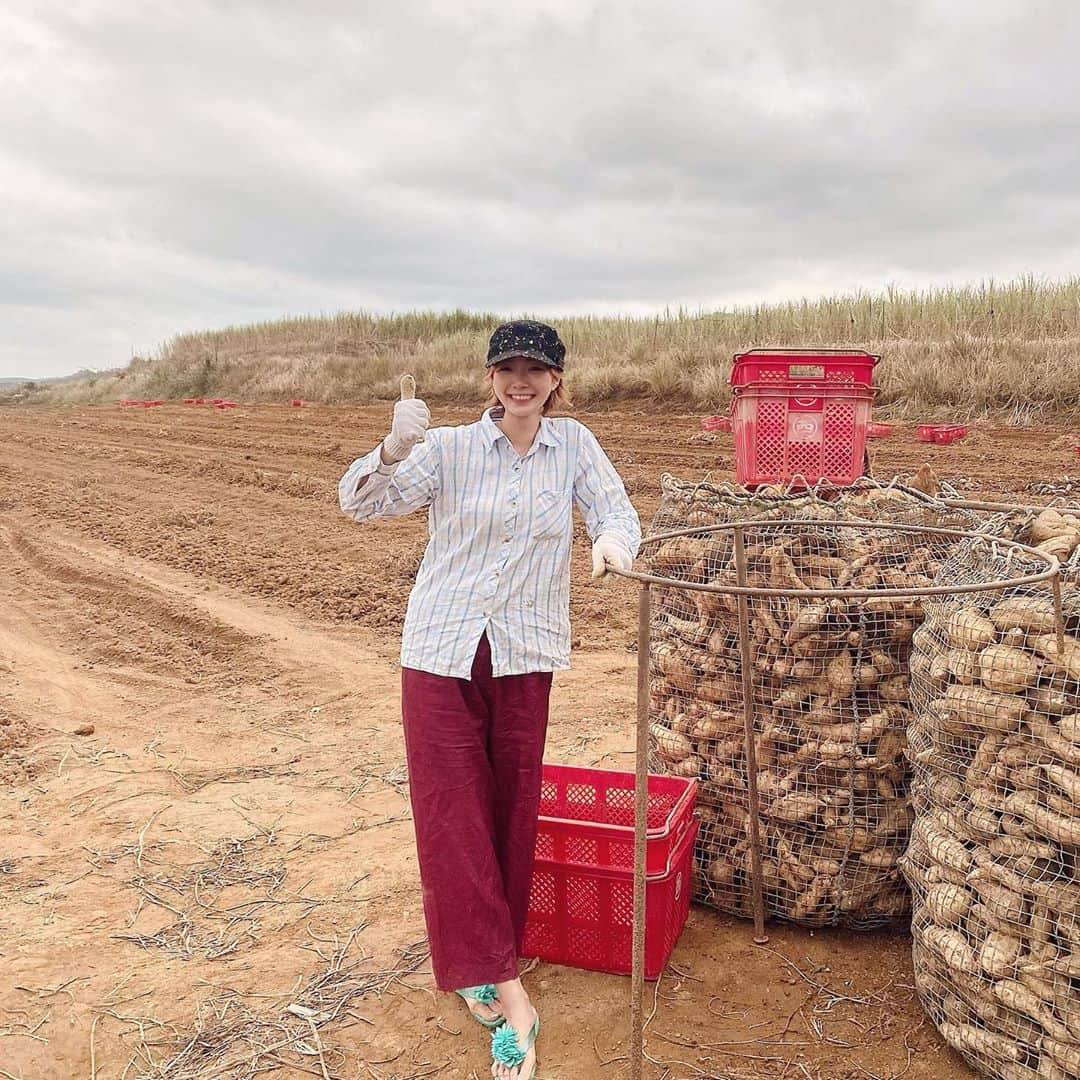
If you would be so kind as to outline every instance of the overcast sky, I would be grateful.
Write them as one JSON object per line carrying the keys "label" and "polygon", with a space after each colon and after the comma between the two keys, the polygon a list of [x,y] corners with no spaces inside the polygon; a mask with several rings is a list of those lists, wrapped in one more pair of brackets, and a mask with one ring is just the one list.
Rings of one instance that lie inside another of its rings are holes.
{"label": "overcast sky", "polygon": [[651,312],[667,305],[710,308],[826,292],[1080,273],[1080,3],[1064,0],[649,2],[436,0],[174,3],[0,2],[0,376],[32,377],[119,366],[178,332],[302,313],[459,307],[508,313]]}

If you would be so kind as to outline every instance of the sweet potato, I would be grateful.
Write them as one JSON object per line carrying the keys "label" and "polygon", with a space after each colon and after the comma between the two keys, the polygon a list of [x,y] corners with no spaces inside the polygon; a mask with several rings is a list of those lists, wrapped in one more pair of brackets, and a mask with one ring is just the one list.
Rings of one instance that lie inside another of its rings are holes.
{"label": "sweet potato", "polygon": [[1038,679],[1042,666],[1030,653],[1025,650],[1003,645],[991,645],[984,648],[978,655],[979,669],[983,685],[995,692],[1012,693],[1022,691],[1034,683]]}
{"label": "sweet potato", "polygon": [[996,978],[1010,977],[1015,971],[1023,950],[1023,941],[1014,935],[999,931],[992,931],[986,937],[978,951],[979,962],[984,970]]}
{"label": "sweet potato", "polygon": [[1010,890],[993,879],[989,879],[977,869],[967,876],[969,885],[978,893],[980,900],[990,914],[1002,922],[1009,924],[1019,924],[1022,920],[1024,912],[1024,896]]}
{"label": "sweet potato", "polygon": [[955,1047],[991,1061],[1018,1062],[1021,1058],[1021,1046],[1019,1042],[1007,1036],[994,1033],[973,1025],[943,1022],[940,1026],[941,1035]]}
{"label": "sweet potato", "polygon": [[777,800],[763,809],[763,813],[767,816],[791,823],[807,821],[817,816],[825,804],[818,796],[804,793],[794,793]]}
{"label": "sweet potato", "polygon": [[1057,1040],[1047,1037],[1042,1041],[1042,1049],[1063,1069],[1071,1076],[1080,1076],[1080,1043]]}
{"label": "sweet potato", "polygon": [[1063,561],[1068,558],[1080,543],[1080,533],[1076,530],[1069,530],[1068,532],[1054,537],[1035,545],[1036,549]]}
{"label": "sweet potato", "polygon": [[939,883],[932,886],[927,890],[924,901],[933,920],[936,924],[948,927],[958,925],[965,919],[971,908],[973,899],[970,891],[965,887],[948,883]]}
{"label": "sweet potato", "polygon": [[990,611],[989,618],[997,629],[1019,628],[1027,633],[1053,633],[1056,625],[1054,604],[1050,597],[1039,597],[1015,596],[999,601]]}
{"label": "sweet potato", "polygon": [[666,542],[657,549],[651,561],[652,572],[657,576],[674,578],[685,580],[704,581],[704,576],[698,572],[699,562],[705,548],[705,541],[688,537],[677,537]]}
{"label": "sweet potato", "polygon": [[946,627],[946,634],[950,642],[957,648],[976,650],[995,641],[998,633],[994,623],[975,608],[971,607],[963,607],[954,612],[949,618]]}
{"label": "sweet potato", "polygon": [[925,931],[925,940],[941,957],[949,967],[965,973],[973,973],[977,971],[975,956],[962,933],[954,929],[932,926]]}
{"label": "sweet potato", "polygon": [[1037,544],[1069,531],[1075,527],[1073,523],[1076,519],[1072,517],[1067,518],[1059,511],[1053,508],[1047,508],[1039,513],[1030,526],[1029,539],[1032,544]]}
{"label": "sweet potato", "polygon": [[1080,803],[1080,774],[1063,766],[1043,764],[1041,768],[1049,780],[1073,800]]}
{"label": "sweet potato", "polygon": [[650,727],[650,732],[656,742],[658,754],[668,762],[679,762],[689,757],[693,752],[693,745],[688,737],[654,722]]}
{"label": "sweet potato", "polygon": [[824,603],[812,603],[803,607],[793,619],[784,637],[784,644],[791,646],[804,637],[818,630],[828,617],[829,609]]}
{"label": "sweet potato", "polygon": [[1008,797],[1006,804],[1009,811],[1022,817],[1042,835],[1070,847],[1080,847],[1080,817],[1069,817],[1051,810],[1041,804],[1036,793],[1029,791],[1017,791]]}
{"label": "sweet potato", "polygon": [[832,694],[839,698],[849,697],[855,690],[855,678],[851,650],[844,650],[828,662],[826,669],[826,680]]}
{"label": "sweet potato", "polygon": [[986,730],[1011,731],[1016,730],[1027,708],[1025,699],[1016,695],[998,693],[975,686],[952,685],[948,688],[944,697],[934,703],[935,710],[943,714],[949,714],[962,724]]}
{"label": "sweet potato", "polygon": [[1036,741],[1036,747],[1040,743],[1054,755],[1070,766],[1080,766],[1080,745],[1063,736],[1058,727],[1045,717],[1031,712],[1028,717],[1028,724]]}
{"label": "sweet potato", "polygon": [[949,673],[953,675],[955,681],[965,685],[971,685],[977,683],[980,679],[979,653],[965,649],[958,648],[951,650],[945,654],[946,667]]}
{"label": "sweet potato", "polygon": [[1056,634],[1045,634],[1035,638],[1033,644],[1036,651],[1073,679],[1080,680],[1080,640],[1067,636],[1064,640],[1064,650],[1060,649]]}
{"label": "sweet potato", "polygon": [[992,986],[992,991],[997,999],[1008,1008],[1038,1022],[1045,1011],[1045,1007],[1041,998],[1023,984],[1013,979],[1004,978],[996,981]]}

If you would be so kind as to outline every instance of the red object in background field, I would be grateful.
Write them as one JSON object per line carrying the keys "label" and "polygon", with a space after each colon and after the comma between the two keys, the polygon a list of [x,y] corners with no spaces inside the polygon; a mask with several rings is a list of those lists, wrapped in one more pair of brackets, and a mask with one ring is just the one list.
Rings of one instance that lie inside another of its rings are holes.
{"label": "red object in background field", "polygon": [[213,403],[215,407],[222,410],[236,407],[238,403],[236,402],[224,400],[218,400]]}
{"label": "red object in background field", "polygon": [[918,429],[918,436],[921,441],[932,442],[939,445],[947,445],[964,438],[968,433],[968,426],[961,424],[937,424],[933,425],[920,425]]}
{"label": "red object in background field", "polygon": [[[550,962],[618,974],[630,974],[632,965],[633,903],[633,814],[634,774],[545,764],[536,858],[522,953]],[[698,824],[692,813],[696,794],[696,781],[650,774],[646,893],[645,978],[656,979],[664,968],[686,921],[692,889],[692,855]]]}
{"label": "red object in background field", "polygon": [[867,425],[867,437],[876,439],[879,438],[886,438],[891,437],[893,430],[893,425],[885,423],[876,423],[872,422]]}
{"label": "red object in background field", "polygon": [[291,407],[304,407],[307,403],[301,399],[291,399]]}
{"label": "red object in background field", "polygon": [[703,431],[732,431],[732,423],[730,417],[718,415],[702,418],[701,425]]}

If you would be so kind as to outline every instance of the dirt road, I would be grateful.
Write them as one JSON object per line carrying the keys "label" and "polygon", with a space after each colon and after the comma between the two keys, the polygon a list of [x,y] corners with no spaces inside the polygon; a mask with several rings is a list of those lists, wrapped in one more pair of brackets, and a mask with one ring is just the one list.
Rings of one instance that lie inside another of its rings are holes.
{"label": "dirt road", "polygon": [[[154,409],[91,408],[0,411],[0,1033],[0,1078],[272,1077],[486,1077],[486,1038],[448,995],[435,995],[427,960],[397,713],[396,640],[407,591],[425,542],[423,516],[359,527],[336,510],[336,481],[346,464],[382,434],[386,410],[244,408],[231,411],[172,406]],[[925,1023],[913,995],[907,937],[773,930],[768,950],[753,947],[747,925],[695,908],[669,970],[658,985],[648,1030],[651,1076],[960,1077],[968,1072]],[[587,545],[580,530],[574,564],[575,667],[557,678],[548,759],[629,767],[634,688],[634,595],[620,584],[600,589],[587,585]],[[629,981],[540,964],[527,979],[544,1017],[540,1077],[617,1077],[625,1071]],[[606,444],[646,522],[656,506],[659,474],[730,476],[731,436],[701,437],[695,417],[606,414],[586,419]],[[988,498],[1076,470],[1071,449],[1047,450],[1056,432],[988,432],[949,450],[928,449],[908,435],[878,445],[877,471],[909,471],[926,459]],[[455,423],[471,415],[459,410],[436,418]]]}

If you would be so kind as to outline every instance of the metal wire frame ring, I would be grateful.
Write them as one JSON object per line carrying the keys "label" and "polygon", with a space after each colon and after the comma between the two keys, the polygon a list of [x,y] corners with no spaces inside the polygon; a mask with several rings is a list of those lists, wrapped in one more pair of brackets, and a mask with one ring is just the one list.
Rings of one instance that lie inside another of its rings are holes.
{"label": "metal wire frame ring", "polygon": [[641,541],[643,546],[683,537],[722,532],[743,532],[755,528],[782,530],[786,528],[861,529],[879,529],[965,540],[978,540],[996,545],[1046,564],[1045,570],[1008,579],[962,585],[860,588],[810,589],[792,587],[762,587],[692,582],[608,566],[609,573],[645,584],[696,591],[738,596],[761,597],[849,598],[916,597],[982,592],[1060,579],[1063,567],[1056,557],[1028,545],[972,530],[960,530],[898,522],[842,521],[823,519],[761,519],[706,526],[694,526],[648,536]]}

